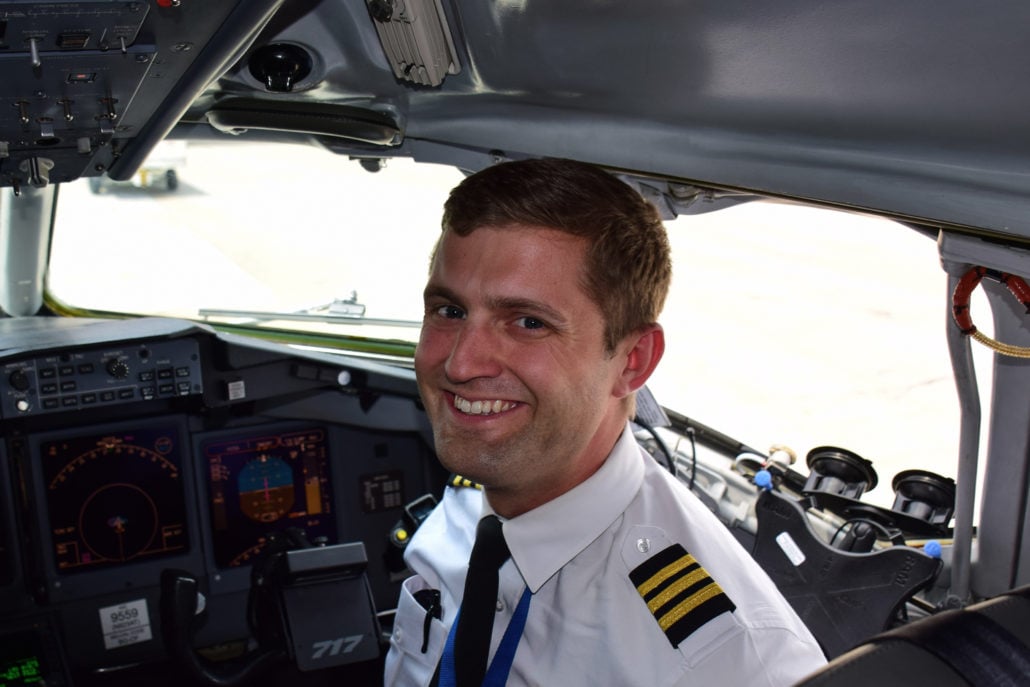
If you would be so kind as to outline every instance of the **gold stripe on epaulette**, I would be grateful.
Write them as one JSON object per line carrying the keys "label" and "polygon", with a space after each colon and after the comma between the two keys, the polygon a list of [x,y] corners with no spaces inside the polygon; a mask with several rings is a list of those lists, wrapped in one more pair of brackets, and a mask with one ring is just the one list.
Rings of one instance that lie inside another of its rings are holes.
{"label": "gold stripe on epaulette", "polygon": [[717,583],[712,580],[708,573],[682,546],[675,544],[663,550],[630,572],[630,579],[660,627],[674,647],[700,627],[719,615],[735,610],[735,606]]}
{"label": "gold stripe on epaulette", "polygon": [[672,610],[658,618],[659,624],[663,631],[667,631],[673,625],[695,609],[711,599],[723,594],[722,590],[716,583],[712,582],[676,606]]}
{"label": "gold stripe on epaulette", "polygon": [[[659,594],[653,597],[648,603],[648,608],[653,612],[655,612],[675,597],[682,593],[688,588],[696,584],[701,581],[710,579],[703,568],[698,567],[696,570],[685,575],[669,586]],[[638,587],[638,591],[644,597],[646,593]]]}

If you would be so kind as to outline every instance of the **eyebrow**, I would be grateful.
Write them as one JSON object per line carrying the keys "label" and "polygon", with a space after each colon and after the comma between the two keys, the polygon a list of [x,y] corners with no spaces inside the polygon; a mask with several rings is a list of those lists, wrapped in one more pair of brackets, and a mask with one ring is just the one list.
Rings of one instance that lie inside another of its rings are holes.
{"label": "eyebrow", "polygon": [[[538,314],[551,324],[557,326],[567,324],[568,318],[557,310],[543,302],[527,298],[509,297],[498,296],[487,298],[487,307],[493,310],[512,311],[521,311]],[[463,299],[450,289],[440,285],[428,284],[424,290],[423,295],[424,300],[427,301],[432,298],[440,298],[454,303],[460,306],[463,305]]]}
{"label": "eyebrow", "polygon": [[427,301],[432,298],[439,298],[457,303],[460,303],[461,299],[452,291],[445,287],[429,283],[425,288],[423,292],[423,300]]}

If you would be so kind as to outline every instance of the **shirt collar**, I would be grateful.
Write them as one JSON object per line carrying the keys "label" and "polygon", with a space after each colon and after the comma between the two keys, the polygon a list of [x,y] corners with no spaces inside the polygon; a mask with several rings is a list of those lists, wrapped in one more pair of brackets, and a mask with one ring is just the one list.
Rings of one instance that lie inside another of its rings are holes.
{"label": "shirt collar", "polygon": [[[504,522],[503,532],[514,561],[531,592],[536,593],[548,580],[606,530],[628,506],[642,483],[644,471],[643,456],[628,424],[602,466],[586,480],[566,493],[530,511]],[[492,512],[487,500],[483,499],[483,515]]]}

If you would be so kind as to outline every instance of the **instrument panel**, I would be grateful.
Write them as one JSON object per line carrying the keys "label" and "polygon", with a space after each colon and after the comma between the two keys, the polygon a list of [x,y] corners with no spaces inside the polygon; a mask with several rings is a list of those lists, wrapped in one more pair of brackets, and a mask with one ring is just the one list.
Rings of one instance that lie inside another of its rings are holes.
{"label": "instrument panel", "polygon": [[270,528],[295,527],[303,530],[308,539],[338,544],[326,431],[318,426],[280,431],[263,430],[242,435],[208,438],[201,442],[199,453],[205,461],[214,559],[219,568],[233,568],[247,565],[263,551]]}
{"label": "instrument panel", "polygon": [[56,570],[62,575],[125,565],[136,560],[153,560],[189,550],[182,471],[181,431],[174,424],[117,432],[96,432],[40,441],[37,460],[33,461],[41,470],[47,505],[45,530],[49,535]]}
{"label": "instrument panel", "polygon": [[46,354],[5,364],[2,372],[7,385],[0,399],[0,413],[4,419],[64,411],[80,407],[116,405],[199,393],[203,391],[199,366],[199,352],[195,341],[181,340]]}
{"label": "instrument panel", "polygon": [[[367,585],[377,611],[393,609],[404,574],[391,530],[403,516],[403,505],[441,488],[445,478],[431,451],[431,436],[410,370],[221,335],[191,323],[159,319],[70,322],[41,319],[0,325],[6,346],[0,353],[1,442],[0,454],[0,684],[20,684],[11,676],[47,675],[47,684],[106,684],[113,671],[167,659],[161,614],[160,577],[165,570],[187,571],[198,579],[207,614],[195,637],[196,648],[246,645],[249,640],[248,599],[255,565],[265,559],[272,538],[288,531],[315,546],[360,543],[365,549]],[[46,408],[44,385],[56,377],[59,394],[76,395],[80,402]],[[100,393],[120,387],[130,392],[100,403]],[[83,394],[96,394],[97,403],[81,403]],[[162,394],[160,380],[174,386]]]}

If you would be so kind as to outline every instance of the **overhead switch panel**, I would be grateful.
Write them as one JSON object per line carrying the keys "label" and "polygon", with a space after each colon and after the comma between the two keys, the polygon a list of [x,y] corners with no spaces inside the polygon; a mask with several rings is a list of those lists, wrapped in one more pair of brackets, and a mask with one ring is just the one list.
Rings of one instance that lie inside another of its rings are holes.
{"label": "overhead switch panel", "polygon": [[0,0],[0,187],[19,190],[105,174],[121,180],[130,178],[153,147],[232,58],[239,56],[286,0]]}
{"label": "overhead switch panel", "polygon": [[148,12],[149,6],[142,0],[92,0],[76,2],[15,1],[0,3],[0,48],[7,52],[45,53],[51,51],[59,51],[94,49],[105,50],[113,48],[123,49],[133,43]]}

